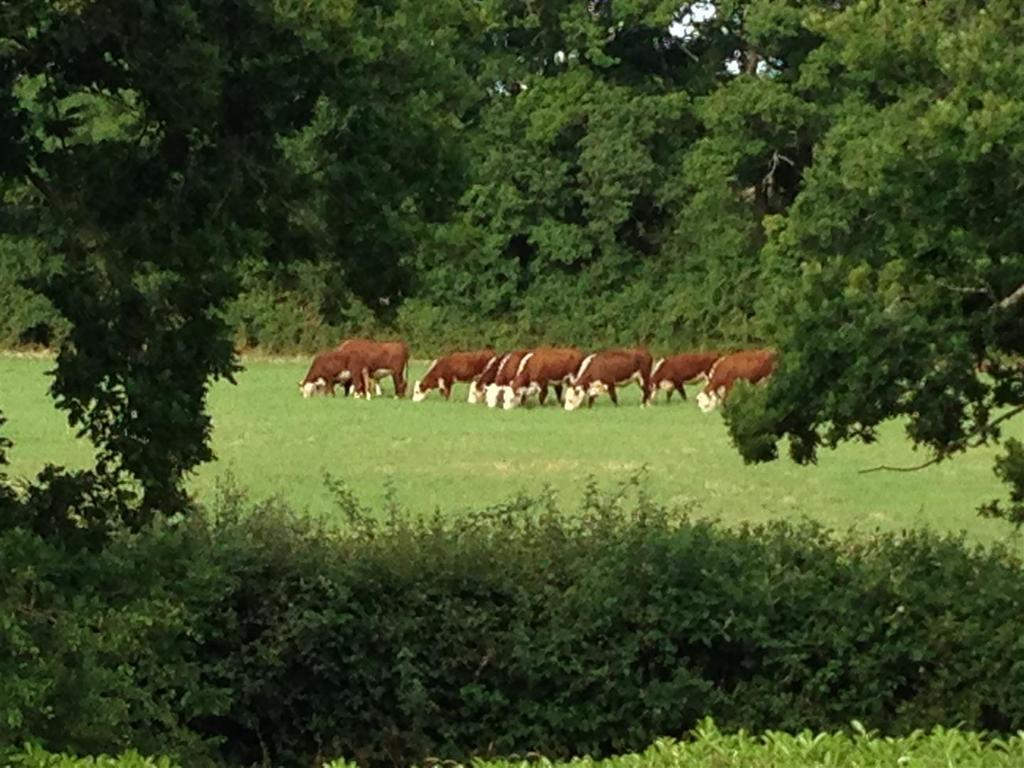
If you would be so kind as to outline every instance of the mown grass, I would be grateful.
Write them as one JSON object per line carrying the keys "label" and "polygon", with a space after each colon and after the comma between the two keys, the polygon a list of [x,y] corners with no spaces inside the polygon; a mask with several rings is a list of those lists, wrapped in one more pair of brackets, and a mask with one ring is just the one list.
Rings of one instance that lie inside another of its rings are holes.
{"label": "mown grass", "polygon": [[[642,473],[642,482],[656,499],[731,522],[807,516],[834,527],[897,529],[930,526],[939,530],[964,530],[977,542],[1006,538],[1012,530],[1001,522],[978,519],[975,505],[1003,492],[992,472],[993,450],[984,449],[920,472],[859,474],[859,470],[879,464],[908,465],[920,461],[896,423],[883,428],[879,445],[851,445],[823,455],[817,467],[798,467],[786,461],[745,467],[731,445],[720,415],[702,415],[691,400],[640,410],[636,388],[623,391],[619,409],[604,400],[593,410],[568,413],[551,406],[504,413],[466,404],[463,385],[449,403],[433,397],[420,404],[386,398],[366,402],[337,398],[300,399],[296,386],[307,360],[253,360],[234,386],[219,383],[211,394],[216,462],[202,468],[190,483],[199,499],[209,499],[228,472],[256,497],[278,495],[298,509],[330,513],[333,497],[323,481],[326,474],[343,481],[366,503],[379,509],[388,494],[415,514],[441,509],[447,514],[498,503],[517,493],[534,494],[549,486],[569,508],[576,505],[590,477],[606,488]],[[10,420],[4,432],[15,441],[9,474],[30,477],[47,462],[80,467],[90,463],[91,446],[76,438],[47,395],[49,359],[0,357],[0,407]],[[1016,422],[1006,431],[1024,438],[1024,423]]]}

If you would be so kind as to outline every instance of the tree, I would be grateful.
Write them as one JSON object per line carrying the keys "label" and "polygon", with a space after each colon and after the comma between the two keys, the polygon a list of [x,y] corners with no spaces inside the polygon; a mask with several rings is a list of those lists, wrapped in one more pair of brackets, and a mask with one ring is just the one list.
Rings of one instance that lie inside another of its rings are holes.
{"label": "tree", "polygon": [[[1018,212],[1024,156],[1024,70],[1018,65],[1024,52],[1024,25],[1017,3],[949,0],[924,4],[860,2],[843,11],[809,20],[823,41],[803,65],[794,91],[819,110],[825,123],[792,205],[765,220],[768,237],[761,256],[767,290],[758,309],[782,353],[780,369],[766,389],[739,391],[726,412],[733,438],[747,461],[775,459],[780,438],[788,438],[790,456],[799,463],[814,462],[819,449],[850,440],[873,441],[881,421],[904,416],[910,440],[930,451],[929,465],[981,444],[999,441],[1004,423],[1024,409],[1024,225]],[[1011,439],[995,470],[1012,487],[1009,507],[988,503],[982,511],[1024,523],[1024,449]]]}
{"label": "tree", "polygon": [[[438,148],[439,125],[452,125],[452,112],[442,108],[448,90],[451,13],[434,26],[416,27],[418,4],[399,1],[369,8],[349,3],[204,0],[119,5],[86,1],[69,3],[25,2],[3,5],[0,47],[0,170],[10,183],[32,187],[19,218],[35,226],[27,235],[62,257],[61,267],[34,283],[71,326],[59,353],[51,391],[75,427],[98,446],[98,476],[134,478],[141,490],[141,505],[126,521],[138,525],[157,511],[170,512],[183,508],[182,477],[212,456],[205,396],[212,379],[231,378],[238,365],[221,309],[236,291],[236,264],[254,252],[288,259],[311,243],[330,254],[355,287],[366,289],[365,264],[382,258],[366,233],[377,231],[386,247],[401,247],[401,215],[438,195],[432,184],[449,169]],[[303,151],[316,143],[313,160]],[[407,188],[414,178],[424,189]],[[421,82],[429,71],[436,82]]]}

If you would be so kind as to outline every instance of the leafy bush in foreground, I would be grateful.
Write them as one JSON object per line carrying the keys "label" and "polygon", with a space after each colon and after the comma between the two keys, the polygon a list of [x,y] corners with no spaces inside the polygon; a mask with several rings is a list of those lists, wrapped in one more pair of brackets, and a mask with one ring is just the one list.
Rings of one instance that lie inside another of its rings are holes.
{"label": "leafy bush in foreground", "polygon": [[47,749],[86,754],[137,748],[148,754],[169,754],[187,764],[304,764],[338,755],[377,764],[535,752],[551,756],[620,754],[643,748],[659,737],[682,734],[709,715],[725,730],[838,730],[857,720],[891,735],[939,725],[1006,733],[1024,727],[1024,639],[1014,623],[1024,607],[1024,566],[1010,551],[971,549],[961,540],[924,533],[844,538],[812,525],[776,524],[725,530],[708,521],[677,520],[642,497],[631,503],[590,495],[579,515],[563,515],[550,499],[523,499],[454,520],[408,521],[396,512],[379,524],[339,487],[345,529],[298,520],[274,505],[253,506],[231,496],[208,518],[117,536],[99,552],[69,551],[17,527],[0,533],[0,677],[0,743],[40,742]]}
{"label": "leafy bush in foreground", "polygon": [[177,768],[176,764],[166,757],[153,758],[141,756],[136,751],[129,751],[120,756],[77,757],[63,754],[55,754],[33,747],[27,747],[21,752],[12,754],[1,764],[6,768]]}
{"label": "leafy bush in foreground", "polygon": [[[918,768],[991,768],[1014,767],[1024,764],[1024,734],[1005,739],[984,739],[976,733],[936,728],[929,733],[916,731],[904,738],[880,738],[860,731],[855,735],[802,732],[796,735],[773,731],[757,737],[744,732],[729,735],[720,733],[711,720],[706,720],[695,731],[692,739],[682,743],[663,738],[643,752],[600,760],[580,757],[567,764],[579,768],[638,768],[642,767],[695,768],[727,764],[731,768],[817,768],[821,766],[855,766],[859,768],[886,768],[908,765]],[[50,754],[38,749],[28,749],[10,758],[6,765],[21,768],[173,768],[165,757],[154,760],[130,753],[118,758],[80,758]],[[530,760],[474,761],[475,768],[514,768],[531,765],[558,766],[531,756]],[[354,763],[340,759],[324,764],[324,768],[350,768]]]}

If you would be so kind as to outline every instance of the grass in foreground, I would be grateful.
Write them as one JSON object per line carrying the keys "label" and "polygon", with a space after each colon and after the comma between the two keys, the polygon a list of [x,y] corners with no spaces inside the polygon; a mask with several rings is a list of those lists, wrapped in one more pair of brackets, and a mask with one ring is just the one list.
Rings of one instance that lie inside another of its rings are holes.
{"label": "grass in foreground", "polygon": [[[399,505],[423,514],[440,508],[447,514],[497,503],[519,492],[534,493],[549,485],[567,506],[576,506],[588,476],[607,488],[644,471],[644,483],[655,499],[733,522],[807,516],[831,526],[889,530],[927,526],[940,530],[966,530],[974,541],[992,541],[1010,534],[1004,523],[979,519],[973,511],[978,503],[1002,492],[992,472],[993,451],[983,448],[950,462],[915,473],[859,474],[859,470],[880,464],[909,465],[920,461],[896,423],[884,428],[879,445],[850,445],[822,456],[818,466],[802,468],[783,460],[769,465],[745,466],[731,445],[720,415],[702,415],[691,400],[640,409],[637,389],[623,391],[619,409],[604,400],[593,410],[567,413],[551,405],[505,413],[465,403],[466,387],[459,386],[450,403],[433,396],[420,405],[388,398],[366,402],[335,398],[300,399],[295,382],[304,374],[307,360],[249,360],[237,387],[219,383],[211,394],[216,462],[202,468],[190,484],[200,499],[211,499],[219,479],[229,473],[255,496],[279,495],[292,506],[315,513],[332,511],[332,497],[324,482],[326,473],[345,482],[366,503],[379,509],[390,486]],[[10,419],[5,431],[13,440],[11,475],[32,477],[47,461],[73,467],[90,464],[90,444],[76,438],[47,395],[49,360],[5,357],[0,358],[0,407]],[[1008,434],[1024,437],[1024,423],[1011,423]],[[422,372],[423,364],[413,366],[412,379]]]}

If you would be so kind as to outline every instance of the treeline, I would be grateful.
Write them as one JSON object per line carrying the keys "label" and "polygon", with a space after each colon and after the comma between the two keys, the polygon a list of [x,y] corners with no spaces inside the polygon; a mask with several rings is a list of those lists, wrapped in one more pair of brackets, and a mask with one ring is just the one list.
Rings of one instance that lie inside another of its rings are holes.
{"label": "treeline", "polygon": [[1007,735],[1024,728],[1024,639],[1013,620],[1024,607],[1024,564],[1009,548],[972,548],[961,539],[921,533],[843,537],[811,524],[772,524],[734,529],[685,518],[625,489],[605,496],[590,490],[581,509],[562,509],[553,498],[520,499],[453,518],[413,521],[398,508],[383,517],[359,504],[343,486],[334,486],[339,506],[334,523],[316,523],[274,503],[258,505],[231,491],[207,514],[151,526],[138,533],[109,529],[80,507],[83,525],[62,529],[43,496],[15,520],[0,516],[2,670],[0,745],[26,744],[74,754],[118,753],[126,749],[171,756],[183,766],[314,765],[338,756],[369,766],[425,764],[428,758],[461,760],[538,752],[550,758],[614,755],[644,749],[658,737],[683,735],[710,715],[724,731],[849,730],[853,720],[889,736],[942,726]]}
{"label": "treeline", "polygon": [[[401,334],[425,352],[486,342],[502,345],[555,341],[595,346],[641,342],[663,347],[778,339],[778,295],[814,261],[863,247],[864,266],[895,258],[883,280],[916,283],[915,252],[942,259],[1014,253],[1021,234],[1012,208],[1014,138],[1021,129],[1014,108],[1000,99],[1016,90],[1017,67],[1002,45],[1012,24],[1000,22],[1001,5],[960,0],[926,3],[819,2],[815,0],[728,0],[712,3],[569,1],[423,4],[392,0],[372,10],[311,4],[304,13],[250,4],[266,29],[244,41],[265,53],[260,86],[238,86],[213,118],[222,123],[275,116],[284,109],[273,101],[288,88],[308,118],[270,126],[281,161],[251,203],[261,221],[245,223],[226,272],[241,294],[222,308],[236,345],[274,352],[309,351],[355,333]],[[40,192],[25,180],[7,185],[0,249],[0,344],[59,344],[73,322],[35,289],[66,268],[66,255],[35,229],[29,209]],[[107,148],[148,135],[138,91],[89,80],[65,92],[45,74],[27,74],[14,90],[25,105],[48,103],[33,115],[51,143],[75,146],[111,184],[140,184],[140,177],[109,174]],[[219,71],[202,60],[181,65],[192,77],[174,97],[199,103]],[[1008,263],[1001,276],[976,263],[965,282],[955,264],[948,280],[959,287],[1023,279]],[[329,46],[345,47],[334,81],[311,63]],[[210,26],[238,22],[215,3]],[[79,12],[90,24],[110,21],[96,10]],[[865,273],[850,290],[877,284]],[[222,182],[238,171],[227,163]]]}

